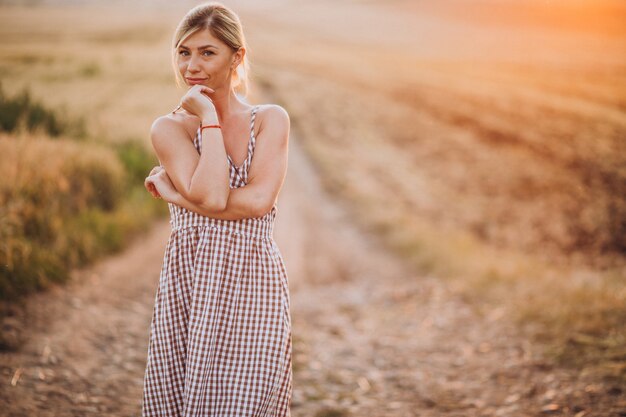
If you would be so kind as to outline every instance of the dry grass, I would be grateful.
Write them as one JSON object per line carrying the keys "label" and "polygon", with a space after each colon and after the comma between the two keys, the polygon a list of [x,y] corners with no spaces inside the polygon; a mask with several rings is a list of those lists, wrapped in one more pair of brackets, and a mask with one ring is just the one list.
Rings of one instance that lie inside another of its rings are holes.
{"label": "dry grass", "polygon": [[11,136],[3,135],[0,139],[0,153],[2,160],[0,175],[4,180],[0,189],[0,205],[2,213],[0,256],[3,266],[1,271],[0,298],[7,299],[35,289],[44,288],[50,281],[61,281],[66,279],[70,267],[79,265],[94,258],[94,254],[102,249],[120,246],[122,240],[108,234],[113,231],[109,222],[94,224],[99,230],[82,223],[90,213],[108,213],[118,205],[123,187],[123,167],[112,151],[103,147],[88,146],[70,141],[52,141],[43,137]]}
{"label": "dry grass", "polygon": [[[411,43],[410,34],[419,31],[419,26],[405,27],[407,38],[395,38],[390,25],[411,21],[412,15],[403,20],[378,20],[377,34],[398,44],[367,43],[365,32],[333,31],[333,42],[317,41],[293,27],[315,27],[317,16],[312,12],[310,16],[298,15],[293,22],[266,14],[254,21],[261,38],[255,46],[257,56],[263,57],[258,72],[261,82],[290,113],[295,127],[318,167],[328,189],[338,198],[348,200],[359,223],[380,235],[421,270],[445,278],[486,315],[504,305],[521,327],[543,344],[556,361],[611,377],[626,379],[626,307],[626,197],[626,150],[623,139],[626,131],[624,60],[615,57],[626,37],[624,31],[569,32],[571,28],[527,29],[507,32],[505,20],[465,38],[455,39],[454,27],[441,23],[440,32],[428,32],[428,41]],[[293,44],[301,45],[300,54],[284,53]],[[427,11],[416,6],[424,23],[428,18]],[[487,40],[491,28],[501,40]],[[582,42],[596,49],[577,47]],[[443,7],[437,16],[451,12]],[[459,49],[447,49],[451,41]],[[354,12],[355,23],[362,16]]]}
{"label": "dry grass", "polygon": [[83,117],[86,121],[89,136],[117,142],[126,138],[139,138],[149,148],[148,134],[151,123],[157,116],[172,110],[178,102],[181,92],[174,85],[168,48],[175,19],[165,11],[158,14],[149,12],[121,13],[117,9],[105,7],[42,6],[38,7],[13,7],[3,7],[0,17],[0,35],[4,40],[0,50],[0,76],[7,92],[12,95],[27,87],[33,92],[33,98],[52,108],[63,109],[67,117]]}
{"label": "dry grass", "polygon": [[[145,170],[145,163],[128,149],[118,152],[110,146],[93,142],[78,142],[67,138],[51,140],[46,135],[22,133],[12,135],[0,134],[0,200],[0,300],[18,301],[24,294],[47,287],[50,283],[66,281],[72,269],[88,264],[103,256],[123,249],[134,236],[148,228],[152,219],[167,212],[167,208],[153,200],[133,175],[133,168],[141,167]],[[135,158],[120,160],[120,154]],[[5,312],[0,308],[0,317]]]}
{"label": "dry grass", "polygon": [[[626,376],[624,344],[626,337],[626,295],[624,266],[619,255],[608,253],[596,258],[594,248],[570,253],[569,248],[553,241],[541,227],[553,223],[555,230],[567,230],[557,212],[566,208],[553,196],[534,191],[531,198],[536,211],[505,194],[507,177],[500,171],[490,177],[495,190],[488,194],[483,183],[472,187],[471,182],[480,170],[464,170],[451,161],[472,160],[466,148],[420,154],[409,145],[399,146],[388,139],[398,125],[384,122],[384,117],[363,118],[362,114],[380,114],[381,110],[394,107],[383,98],[370,96],[345,107],[346,97],[354,94],[338,85],[322,81],[312,82],[309,77],[284,72],[278,79],[274,93],[289,110],[305,140],[305,145],[319,167],[328,189],[339,198],[349,200],[358,223],[383,237],[390,247],[402,254],[421,270],[449,280],[486,316],[496,307],[507,306],[512,318],[545,344],[556,358],[569,365],[589,366],[591,371],[622,378]],[[441,163],[450,164],[447,171],[427,172],[435,157]],[[454,175],[468,183],[466,188],[448,190]],[[486,233],[471,222],[479,222],[501,236],[510,236],[510,240]],[[521,171],[533,161],[527,157],[527,164],[510,164],[507,169],[518,167]],[[601,199],[610,200],[622,197],[607,191]],[[529,230],[523,221],[535,222],[535,228]],[[575,202],[575,196],[568,196],[566,188],[558,191]],[[550,206],[550,217],[543,219],[545,208]],[[602,217],[596,217],[595,227],[601,226]],[[502,216],[492,215],[496,210],[502,210]],[[318,106],[323,97],[325,106]]]}
{"label": "dry grass", "polygon": [[[143,188],[143,177],[157,160],[149,154],[147,131],[155,115],[150,105],[162,106],[164,113],[170,104],[162,98],[162,90],[153,86],[163,84],[168,65],[156,65],[160,55],[151,53],[154,44],[164,40],[160,27],[141,22],[137,28],[121,30],[136,19],[115,19],[105,10],[85,10],[60,7],[2,7],[0,18],[0,33],[5,41],[0,48],[0,77],[5,97],[15,97],[26,89],[30,94],[32,108],[44,108],[63,131],[54,141],[42,131],[28,132],[22,120],[15,131],[0,138],[0,174],[4,180],[0,188],[0,203],[2,214],[0,257],[2,261],[0,298],[18,299],[23,293],[46,287],[49,282],[65,280],[71,269],[123,248],[132,236],[147,228],[154,216],[167,214],[167,207],[154,201]],[[65,126],[73,126],[72,120],[84,120],[86,131],[76,138]],[[111,36],[111,23],[120,24],[118,36]],[[165,69],[161,74],[145,68],[158,66]],[[162,57],[167,58],[166,47]]]}

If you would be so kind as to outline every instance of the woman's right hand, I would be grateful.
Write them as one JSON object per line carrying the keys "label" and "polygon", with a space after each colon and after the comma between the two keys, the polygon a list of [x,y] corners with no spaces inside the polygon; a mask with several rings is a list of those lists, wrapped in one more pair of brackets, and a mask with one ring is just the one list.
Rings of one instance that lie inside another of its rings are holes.
{"label": "woman's right hand", "polygon": [[202,119],[206,114],[215,114],[216,119],[217,117],[216,110],[214,105],[208,94],[214,93],[214,90],[203,85],[197,84],[190,87],[186,94],[181,99],[180,106],[188,112]]}

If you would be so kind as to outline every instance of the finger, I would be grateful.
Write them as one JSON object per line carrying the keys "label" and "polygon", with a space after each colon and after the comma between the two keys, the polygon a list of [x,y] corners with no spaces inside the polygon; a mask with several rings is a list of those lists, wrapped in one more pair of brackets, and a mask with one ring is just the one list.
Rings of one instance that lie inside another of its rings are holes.
{"label": "finger", "polygon": [[156,187],[153,182],[153,176],[150,176],[146,178],[144,182],[144,186],[149,190],[147,191],[151,191],[152,188],[156,189]]}
{"label": "finger", "polygon": [[155,195],[155,191],[152,187],[148,185],[149,186],[146,186],[147,191],[154,197]]}
{"label": "finger", "polygon": [[147,184],[146,188],[149,193],[154,197],[155,195],[155,193],[153,189],[148,185]]}
{"label": "finger", "polygon": [[158,191],[154,185],[155,184],[148,184],[148,186],[147,188],[151,195],[155,198],[161,197],[160,196],[160,194],[158,192]]}
{"label": "finger", "polygon": [[157,189],[155,188],[151,193],[154,198],[161,198],[161,196]]}

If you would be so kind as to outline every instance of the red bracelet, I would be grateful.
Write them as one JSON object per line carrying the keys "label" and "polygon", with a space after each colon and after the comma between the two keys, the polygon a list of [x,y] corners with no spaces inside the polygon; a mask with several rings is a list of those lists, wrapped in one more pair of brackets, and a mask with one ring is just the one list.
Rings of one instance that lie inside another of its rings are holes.
{"label": "red bracelet", "polygon": [[217,128],[221,129],[221,126],[219,125],[204,125],[206,126],[201,126],[200,131],[201,129],[201,133],[203,129],[208,128]]}

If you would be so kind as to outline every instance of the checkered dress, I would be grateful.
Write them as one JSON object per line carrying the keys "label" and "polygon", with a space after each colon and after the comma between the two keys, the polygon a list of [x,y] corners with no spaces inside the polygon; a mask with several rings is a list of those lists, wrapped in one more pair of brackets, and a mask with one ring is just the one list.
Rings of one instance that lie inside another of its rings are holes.
{"label": "checkered dress", "polygon": [[[147,364],[143,384],[142,416],[202,417],[207,416],[233,417],[290,416],[292,380],[290,303],[286,270],[281,253],[273,239],[273,226],[277,210],[276,204],[262,217],[237,220],[223,220],[206,217],[169,203],[172,231],[166,246],[151,323]],[[245,186],[248,180],[248,171],[255,147],[254,122],[258,105],[252,109],[247,159],[237,168],[229,157],[231,189]],[[199,129],[193,142],[199,153],[201,149],[201,133]]]}

